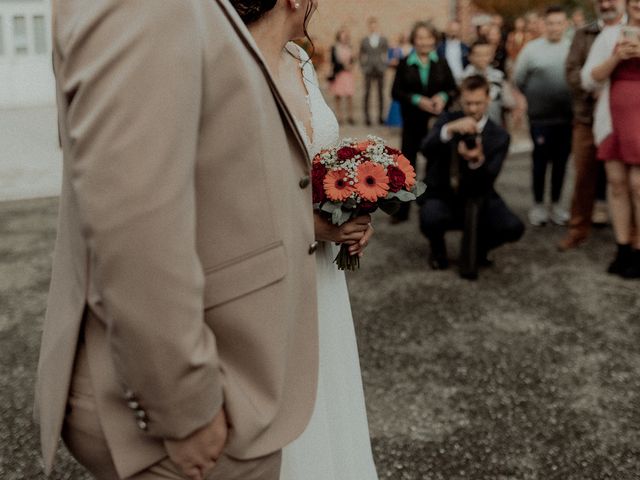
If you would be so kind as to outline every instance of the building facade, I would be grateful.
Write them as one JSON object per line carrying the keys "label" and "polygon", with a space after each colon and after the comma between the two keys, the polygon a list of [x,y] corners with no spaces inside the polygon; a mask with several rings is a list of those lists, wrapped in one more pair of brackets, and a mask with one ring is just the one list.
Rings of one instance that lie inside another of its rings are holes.
{"label": "building facade", "polygon": [[0,108],[7,108],[55,104],[54,80],[51,65],[51,36],[50,32],[51,14],[50,0],[0,0]]}
{"label": "building facade", "polygon": [[[51,0],[0,0],[0,108],[12,108],[55,104],[54,80],[51,65]],[[442,29],[449,19],[458,18],[462,20],[465,32],[472,32],[471,21],[474,12],[471,0],[322,0],[318,11],[309,30],[320,48],[327,50],[334,41],[336,31],[343,25],[349,26],[354,44],[367,33],[367,18],[374,16],[378,18],[383,33],[394,43],[402,32],[408,32],[414,22],[418,20],[429,20]]]}

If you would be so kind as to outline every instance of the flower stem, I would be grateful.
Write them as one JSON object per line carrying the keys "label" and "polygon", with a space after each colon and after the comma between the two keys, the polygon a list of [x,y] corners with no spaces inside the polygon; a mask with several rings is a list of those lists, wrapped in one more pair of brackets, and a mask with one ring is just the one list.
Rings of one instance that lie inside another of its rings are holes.
{"label": "flower stem", "polygon": [[345,271],[357,271],[360,267],[360,259],[359,255],[351,255],[349,251],[349,245],[342,244],[339,252],[334,261],[337,265],[339,270]]}

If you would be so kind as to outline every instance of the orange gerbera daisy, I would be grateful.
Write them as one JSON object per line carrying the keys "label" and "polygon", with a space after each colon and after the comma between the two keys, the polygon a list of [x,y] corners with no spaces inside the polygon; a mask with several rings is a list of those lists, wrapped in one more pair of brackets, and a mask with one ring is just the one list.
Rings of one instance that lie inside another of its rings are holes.
{"label": "orange gerbera daisy", "polygon": [[324,181],[324,188],[328,198],[333,201],[345,201],[354,191],[354,187],[350,185],[346,179],[347,174],[346,170],[337,170],[335,171],[331,171],[326,174]]}
{"label": "orange gerbera daisy", "polygon": [[405,185],[408,190],[411,190],[415,186],[416,182],[416,174],[414,169],[409,160],[403,155],[399,155],[396,160],[399,168],[405,175]]}
{"label": "orange gerbera daisy", "polygon": [[356,189],[362,198],[368,201],[375,202],[379,198],[385,198],[388,193],[389,187],[388,183],[389,179],[383,166],[370,162],[365,162],[358,166],[358,182],[356,185]]}

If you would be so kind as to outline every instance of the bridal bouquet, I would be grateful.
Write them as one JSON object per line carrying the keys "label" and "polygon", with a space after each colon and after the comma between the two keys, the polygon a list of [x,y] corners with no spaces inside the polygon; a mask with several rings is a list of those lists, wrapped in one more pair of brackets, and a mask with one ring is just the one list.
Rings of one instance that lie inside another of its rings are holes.
{"label": "bridal bouquet", "polygon": [[[399,150],[387,146],[381,138],[370,136],[364,141],[348,139],[342,141],[335,147],[321,151],[313,158],[312,176],[314,208],[329,219],[333,224],[340,226],[355,217],[365,214],[370,214],[379,209],[389,214],[395,213],[402,203],[416,200],[426,189],[426,184],[416,181],[416,173],[409,161]],[[352,271],[359,268],[359,256],[350,256],[347,245],[343,245],[335,260],[339,269]]]}

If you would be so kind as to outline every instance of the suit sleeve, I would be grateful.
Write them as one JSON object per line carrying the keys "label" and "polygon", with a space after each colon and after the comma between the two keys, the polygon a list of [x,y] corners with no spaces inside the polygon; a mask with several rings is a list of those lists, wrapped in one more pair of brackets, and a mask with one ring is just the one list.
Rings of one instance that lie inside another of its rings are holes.
{"label": "suit sleeve", "polygon": [[223,404],[218,357],[214,335],[204,322],[203,296],[204,276],[196,250],[195,172],[203,78],[203,50],[199,24],[192,1],[165,0],[159,8],[155,0],[120,1],[76,27],[62,50],[65,57],[61,75],[67,101],[66,127],[70,138],[70,170],[83,228],[90,250],[92,276],[105,311],[110,351],[122,386],[135,394],[148,417],[148,435],[172,439],[186,437],[209,422]]}
{"label": "suit sleeve", "polygon": [[423,141],[421,148],[421,151],[425,157],[429,159],[434,156],[434,153],[440,153],[442,149],[446,144],[442,143],[441,136],[442,128],[451,121],[451,117],[447,114],[445,114],[440,116]]}
{"label": "suit sleeve", "polygon": [[581,79],[581,70],[583,65],[586,60],[586,54],[585,50],[586,36],[584,30],[578,30],[573,39],[566,62],[566,73],[567,81],[574,95],[581,95],[583,91]]}
{"label": "suit sleeve", "polygon": [[498,137],[496,144],[490,144],[485,146],[485,163],[477,169],[473,170],[467,167],[465,175],[467,175],[471,181],[473,188],[483,192],[490,190],[493,186],[501,170],[509,151],[510,141],[510,137],[508,133],[504,132]]}

